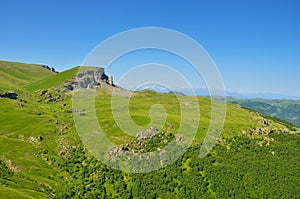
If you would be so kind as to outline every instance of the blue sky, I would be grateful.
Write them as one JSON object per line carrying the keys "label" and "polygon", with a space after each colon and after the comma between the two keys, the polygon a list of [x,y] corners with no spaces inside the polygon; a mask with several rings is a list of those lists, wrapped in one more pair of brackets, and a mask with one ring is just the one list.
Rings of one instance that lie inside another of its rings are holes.
{"label": "blue sky", "polygon": [[280,1],[276,0],[269,1],[257,0],[234,0],[218,1],[214,0],[198,1],[171,1],[167,0],[141,1],[63,1],[1,0],[0,5],[0,60],[6,60],[45,64],[52,66],[61,71],[81,64],[90,51],[102,41],[115,34],[129,29],[149,26],[169,28],[183,33],[194,39],[206,49],[220,70],[227,90],[252,93],[263,92],[281,93],[300,97],[299,87],[300,83],[300,5],[299,1],[284,0]]}

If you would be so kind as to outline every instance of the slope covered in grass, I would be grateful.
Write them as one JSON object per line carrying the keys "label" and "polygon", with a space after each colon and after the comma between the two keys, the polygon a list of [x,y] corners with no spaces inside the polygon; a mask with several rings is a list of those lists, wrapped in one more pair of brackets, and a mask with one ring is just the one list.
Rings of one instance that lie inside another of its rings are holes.
{"label": "slope covered in grass", "polygon": [[244,107],[257,111],[264,114],[282,119],[291,123],[295,125],[300,126],[300,100],[286,100],[282,99],[282,100],[278,99],[278,100],[256,99],[237,99],[231,98],[230,97],[229,102],[236,104],[239,104]]}
{"label": "slope covered in grass", "polygon": [[76,75],[78,71],[79,67],[74,67],[76,68],[73,68],[57,74],[48,78],[45,78],[32,84],[25,86],[25,89],[31,92],[33,91],[50,88],[51,87],[71,79],[76,76]]}
{"label": "slope covered in grass", "polygon": [[[200,117],[191,119],[200,121],[196,136],[190,148],[177,160],[168,166],[149,173],[136,174],[123,172],[109,167],[95,159],[81,142],[75,127],[73,114],[85,118],[91,113],[86,110],[73,110],[72,103],[72,91],[62,92],[58,84],[68,80],[77,74],[77,68],[58,74],[27,86],[27,90],[19,91],[18,100],[6,99],[0,99],[0,198],[14,197],[33,198],[235,198],[299,198],[300,179],[299,162],[300,142],[299,129],[295,127],[291,129],[287,128],[283,123],[275,121],[256,112],[245,109],[237,105],[227,104],[227,114],[222,134],[215,147],[205,158],[199,158],[200,148],[211,119],[211,99],[202,97],[196,98],[200,108]],[[151,114],[155,116],[161,114],[160,109],[154,109],[149,116],[149,111],[153,105],[159,104],[164,108],[166,115],[166,124],[158,129],[153,139],[137,139],[135,129],[127,135],[116,123],[115,117],[112,113],[112,95],[110,89],[106,90],[102,89],[97,89],[95,103],[96,114],[100,125],[109,139],[118,146],[130,151],[143,152],[159,150],[174,138],[181,120],[181,110],[179,102],[174,94],[161,94],[150,91],[138,91],[129,99],[129,113],[135,123],[147,129],[151,123]],[[47,89],[47,95],[40,96],[38,92],[32,92],[40,89]],[[189,102],[189,96],[180,96],[184,102]],[[116,104],[117,112],[123,109],[122,104]],[[183,103],[193,109],[196,104],[190,103]],[[128,97],[121,95],[116,99],[122,101]],[[54,101],[48,99],[60,96]]]}
{"label": "slope covered in grass", "polygon": [[0,90],[6,91],[10,89],[20,88],[21,87],[42,79],[47,77],[54,76],[56,73],[53,72],[44,68],[40,65],[32,64],[27,64],[15,62],[0,61]]}

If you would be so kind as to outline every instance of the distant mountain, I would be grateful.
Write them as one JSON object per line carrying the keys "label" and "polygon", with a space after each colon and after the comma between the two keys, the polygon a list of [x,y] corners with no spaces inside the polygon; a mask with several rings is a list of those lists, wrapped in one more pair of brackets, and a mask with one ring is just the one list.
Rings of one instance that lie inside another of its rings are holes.
{"label": "distant mountain", "polygon": [[[266,92],[264,93],[243,93],[228,91],[226,90],[225,92],[227,97],[228,96],[233,97],[239,99],[251,99],[255,98],[272,99],[285,99],[296,100],[300,100],[300,96],[293,96],[282,94]],[[177,91],[185,94],[186,95],[206,96],[209,96],[210,94],[209,90],[208,89],[200,88],[192,88],[194,89],[188,88],[181,88],[177,89],[174,89]],[[223,92],[215,90],[214,91],[215,93],[219,93],[222,94]]]}
{"label": "distant mountain", "polygon": [[[134,90],[146,90],[146,89],[155,91],[159,93],[165,93],[174,92],[183,94],[189,96],[194,96],[192,95],[199,96],[209,96],[211,95],[209,90],[205,88],[178,88],[174,89],[168,88],[160,85],[152,84],[148,84],[150,85],[145,85],[139,88],[129,88],[127,89]],[[296,100],[300,100],[300,96],[293,96],[282,94],[268,92],[262,93],[242,93],[229,91],[225,90],[225,92],[226,96],[231,97],[238,99],[248,99],[259,98],[272,100],[273,99],[277,99]],[[213,90],[213,93],[217,94],[217,96],[223,96],[224,91],[218,90]]]}
{"label": "distant mountain", "polygon": [[243,99],[227,98],[227,101],[231,103],[238,104],[242,106],[247,108],[252,109],[261,113],[275,117],[285,120],[295,125],[300,126],[300,100],[270,100],[258,98],[254,99]]}

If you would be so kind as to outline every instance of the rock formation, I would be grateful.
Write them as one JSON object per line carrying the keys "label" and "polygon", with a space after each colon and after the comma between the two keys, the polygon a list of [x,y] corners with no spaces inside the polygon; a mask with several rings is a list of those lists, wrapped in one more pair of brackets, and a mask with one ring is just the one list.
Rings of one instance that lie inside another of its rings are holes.
{"label": "rock formation", "polygon": [[160,130],[156,127],[151,126],[150,128],[145,131],[139,132],[136,136],[137,140],[147,139],[148,138],[153,139],[151,138],[155,137],[156,133]]}
{"label": "rock formation", "polygon": [[109,84],[113,86],[113,77],[111,75],[109,79]]}
{"label": "rock formation", "polygon": [[41,67],[42,67],[53,72],[58,73],[55,69],[54,67],[50,67],[46,65],[41,65]]}
{"label": "rock formation", "polygon": [[108,82],[108,76],[105,74],[104,69],[105,68],[100,68],[92,67],[94,68],[89,67],[88,69],[84,71],[79,73],[76,78],[74,83],[74,87],[77,88],[93,88],[98,87],[100,86],[100,82]]}

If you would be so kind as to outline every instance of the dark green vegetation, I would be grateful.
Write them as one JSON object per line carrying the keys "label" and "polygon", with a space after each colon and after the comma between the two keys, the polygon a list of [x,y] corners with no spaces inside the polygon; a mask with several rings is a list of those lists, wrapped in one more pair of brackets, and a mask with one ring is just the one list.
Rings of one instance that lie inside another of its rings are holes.
{"label": "dark green vegetation", "polygon": [[278,100],[256,99],[240,99],[228,98],[228,102],[241,105],[242,106],[259,112],[264,114],[282,119],[291,123],[295,125],[300,126],[300,100]]}
{"label": "dark green vegetation", "polygon": [[[21,80],[11,83],[10,88],[1,85],[0,89],[4,92],[10,91],[18,93],[18,99],[0,98],[0,172],[0,198],[176,198],[300,198],[300,138],[299,129],[293,126],[289,128],[281,121],[277,121],[236,105],[228,104],[225,125],[218,143],[206,158],[199,159],[199,153],[201,145],[210,121],[210,111],[211,101],[207,98],[198,97],[201,114],[199,119],[200,123],[195,140],[187,152],[171,165],[153,172],[141,174],[126,173],[108,167],[95,159],[82,144],[76,131],[72,114],[71,96],[73,91],[67,88],[76,72],[76,68],[59,74],[51,73],[42,79],[38,78],[39,74],[30,74],[31,78],[24,76],[25,81],[18,77],[12,77]],[[130,100],[130,113],[133,119],[137,124],[146,126],[151,120],[147,112],[151,106],[158,103],[165,107],[167,114],[167,124],[157,132],[157,139],[139,141],[133,136],[124,134],[116,125],[111,113],[111,93],[109,89],[98,89],[96,103],[96,110],[100,125],[113,142],[120,145],[131,143],[128,150],[147,151],[156,150],[170,140],[178,127],[180,120],[180,109],[175,95],[167,94],[160,94],[150,91],[137,92]],[[22,65],[22,70],[46,70],[38,66]],[[170,137],[164,137],[159,135],[166,135],[166,130],[170,130]],[[1,65],[0,70],[6,67]],[[12,66],[16,63],[8,63]]]}

